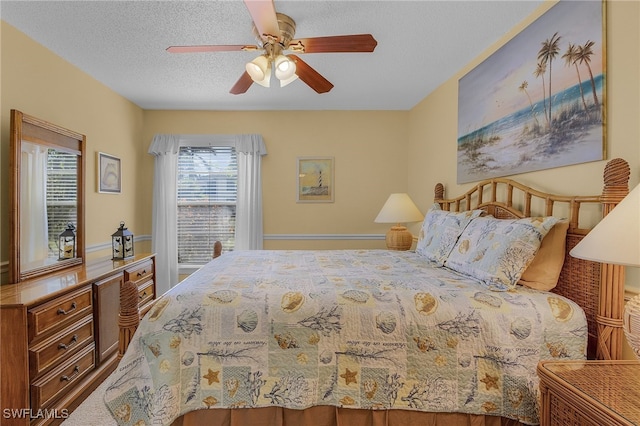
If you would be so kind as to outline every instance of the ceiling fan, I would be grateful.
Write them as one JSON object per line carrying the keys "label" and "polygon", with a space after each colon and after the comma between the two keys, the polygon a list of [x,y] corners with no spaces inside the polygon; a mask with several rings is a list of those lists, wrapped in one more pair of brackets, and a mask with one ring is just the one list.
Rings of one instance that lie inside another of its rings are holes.
{"label": "ceiling fan", "polygon": [[[296,25],[294,20],[285,14],[276,12],[273,0],[244,0],[253,21],[253,32],[260,45],[216,45],[170,46],[166,50],[171,53],[215,52],[238,51],[264,51],[258,57],[246,64],[246,70],[231,89],[230,94],[244,94],[254,82],[269,88],[272,68],[282,87],[299,78],[318,93],[327,93],[334,85],[301,59],[296,54],[347,52],[373,52],[378,42],[369,34],[343,35],[294,39]],[[287,50],[293,54],[282,54]]]}

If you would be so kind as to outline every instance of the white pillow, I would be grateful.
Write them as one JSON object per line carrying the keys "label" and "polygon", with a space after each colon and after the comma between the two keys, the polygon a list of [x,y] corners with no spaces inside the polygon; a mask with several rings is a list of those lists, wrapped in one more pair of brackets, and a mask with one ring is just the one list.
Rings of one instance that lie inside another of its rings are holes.
{"label": "white pillow", "polygon": [[543,217],[516,219],[497,219],[491,216],[474,218],[464,230],[446,261],[445,266],[456,271],[473,277],[481,281],[491,290],[504,291],[513,289],[524,271],[533,259],[544,237],[559,220],[554,217]]}
{"label": "white pillow", "polygon": [[439,204],[435,203],[427,213],[424,220],[419,234],[416,248],[416,252],[424,257],[442,267],[462,232],[472,219],[486,213],[481,210],[476,210],[461,212],[451,212],[441,210]]}

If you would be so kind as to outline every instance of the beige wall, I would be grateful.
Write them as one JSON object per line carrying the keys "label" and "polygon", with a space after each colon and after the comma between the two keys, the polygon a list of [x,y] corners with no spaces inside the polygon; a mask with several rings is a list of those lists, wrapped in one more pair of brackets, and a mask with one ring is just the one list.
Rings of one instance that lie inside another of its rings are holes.
{"label": "beige wall", "polygon": [[[144,111],[5,23],[1,22],[0,173],[0,261],[6,264],[8,257],[9,206],[8,194],[9,111],[13,108],[85,134],[87,138],[87,180],[86,185],[87,246],[95,248],[107,243],[121,219],[135,234],[143,236],[151,234],[151,206],[153,159],[146,152],[155,133],[261,133],[269,151],[263,162],[264,230],[267,235],[344,235],[346,239],[265,240],[265,248],[328,248],[383,247],[383,240],[357,240],[357,235],[382,234],[389,227],[373,223],[373,219],[390,192],[408,191],[423,211],[431,204],[433,185],[443,181],[449,194],[457,194],[469,185],[456,185],[457,80],[464,75],[550,7],[550,2],[452,77],[410,111],[346,111],[244,112]],[[631,183],[634,187],[640,180],[640,1],[609,1],[607,11],[607,48],[608,158],[621,157],[631,162]],[[295,202],[295,160],[297,156],[334,156],[336,161],[336,199],[332,204],[299,204]],[[518,180],[544,190],[562,193],[596,194],[601,191],[603,161],[515,176]],[[95,156],[100,150],[123,159],[123,192],[119,195],[98,194],[95,190]],[[135,250],[148,250],[148,241],[137,245]],[[107,254],[109,249],[90,253],[94,256]],[[632,282],[640,281],[636,272],[631,272]]]}
{"label": "beige wall", "polygon": [[[345,240],[322,239],[292,240],[266,239],[266,248],[305,248],[382,247],[381,240],[359,240],[358,235],[383,234],[388,226],[373,223],[373,219],[389,193],[408,190],[423,212],[430,205],[433,185],[439,181],[444,182],[450,195],[464,189],[455,184],[457,80],[548,8],[551,4],[543,6],[533,15],[445,83],[410,111],[291,111],[257,112],[169,111],[143,111],[2,21],[1,166],[2,191],[0,198],[2,242],[0,260],[7,260],[8,200],[8,145],[9,109],[15,108],[87,135],[87,246],[96,247],[106,243],[120,220],[124,220],[135,235],[148,236],[151,232],[151,206],[153,158],[145,152],[155,133],[261,133],[269,151],[263,162],[265,229],[267,237],[275,235],[345,235]],[[639,54],[638,22],[640,14],[638,2],[609,1],[607,13],[608,41],[608,132],[609,158],[622,157],[630,161],[632,168],[632,184],[638,183],[640,126]],[[295,202],[295,157],[308,155],[334,156],[336,160],[336,202],[328,204],[301,204]],[[600,190],[603,161],[516,176],[519,180],[546,190],[564,193],[596,193]],[[99,150],[123,158],[124,187],[121,195],[98,194],[95,190],[95,155]]]}
{"label": "beige wall", "polygon": [[[635,186],[640,180],[640,1],[609,1],[607,5],[607,136],[609,159],[619,157],[626,159],[631,165],[631,187]],[[456,195],[474,184],[456,185],[457,110],[458,80],[549,8],[551,4],[545,4],[534,14],[447,81],[410,111],[409,146],[407,154],[409,169],[408,175],[409,191],[413,195],[431,191],[436,182],[442,182],[450,195]],[[601,191],[603,167],[606,161],[589,163],[518,175],[514,177],[523,183],[534,185],[542,190],[563,193],[597,194]]]}
{"label": "beige wall", "polygon": [[[436,183],[443,182],[448,195],[458,195],[474,184],[456,185],[456,169],[458,80],[480,63],[555,3],[544,4],[534,14],[447,81],[410,111],[409,126],[409,143],[407,152],[409,193],[417,200],[425,200],[418,196],[425,193],[431,194]],[[608,159],[620,157],[627,160],[631,167],[631,189],[640,181],[640,1],[608,1],[606,10],[607,44],[607,127]],[[602,188],[602,174],[606,160],[519,175],[512,178],[544,191],[565,194],[598,195]],[[640,292],[640,268],[627,268],[627,288],[633,292]],[[634,359],[629,349],[625,348],[624,358]],[[428,206],[427,202],[418,206],[425,210]]]}
{"label": "beige wall", "polygon": [[[139,213],[148,211],[138,200],[140,182],[145,181],[135,168],[143,152],[140,145],[143,120],[143,111],[127,100],[2,21],[1,26],[1,54],[0,135],[1,171],[0,208],[1,213],[0,228],[1,236],[0,259],[5,266],[9,258],[8,247],[10,221],[8,197],[9,173],[9,142],[10,110],[14,109],[86,135],[86,246],[99,249],[103,243],[107,249],[89,252],[87,258],[110,254],[111,235],[117,228],[120,221],[124,220],[132,231],[143,228],[143,223],[150,220]],[[118,195],[96,193],[96,152],[105,152],[122,158],[123,185],[122,193]],[[142,243],[140,250],[146,249]]]}
{"label": "beige wall", "polygon": [[[379,237],[387,231],[388,225],[374,224],[373,220],[389,193],[407,191],[406,163],[408,112],[329,111],[315,112],[294,111],[258,112],[144,111],[35,42],[3,21],[2,28],[1,158],[2,167],[0,200],[2,240],[0,259],[6,268],[8,257],[9,206],[8,201],[9,111],[16,109],[87,135],[86,218],[86,245],[91,251],[88,258],[108,255],[108,248],[97,250],[109,243],[111,234],[122,219],[138,237],[151,235],[153,159],[146,151],[155,133],[259,133],[263,135],[269,153],[263,160],[264,226],[266,234],[293,235],[292,240],[271,239],[265,242],[266,248],[327,248],[384,247],[384,240],[360,238]],[[336,195],[334,204],[300,204],[295,202],[296,180],[296,156],[335,156]],[[122,158],[124,181],[122,195],[96,193],[96,152],[105,152]],[[136,244],[136,250],[149,250],[150,242]],[[325,239],[325,234],[331,234],[335,239]]]}
{"label": "beige wall", "polygon": [[[263,136],[268,152],[262,162],[265,248],[346,248],[369,247],[384,248],[384,240],[360,240],[360,235],[384,234],[389,225],[374,224],[373,220],[391,192],[407,192],[406,164],[408,113],[387,111],[292,111],[248,112],[145,111],[143,142],[147,147],[155,133],[189,134],[222,134],[257,133]],[[332,156],[335,160],[335,203],[296,203],[296,158],[302,156]],[[153,160],[150,155],[145,164],[148,186],[152,183]],[[269,235],[291,235],[289,240],[269,239]],[[341,234],[343,239],[322,239],[325,234]],[[151,206],[150,194],[145,194],[145,205]],[[321,239],[300,240],[301,234]]]}
{"label": "beige wall", "polygon": [[[535,13],[438,88],[410,111],[409,126],[409,143],[407,152],[409,192],[414,198],[421,199],[417,195],[426,193],[431,194],[436,183],[443,182],[448,195],[456,196],[474,184],[456,185],[457,116],[458,80],[471,70],[555,3],[542,5]],[[640,1],[608,1],[606,10],[607,44],[607,131],[608,159],[619,157],[627,160],[631,167],[631,189],[640,182],[640,25]],[[606,160],[517,175],[512,178],[544,191],[566,194],[597,195],[602,190],[602,174]],[[640,289],[637,269],[629,268],[628,284]],[[428,206],[423,203],[420,207],[424,210]]]}

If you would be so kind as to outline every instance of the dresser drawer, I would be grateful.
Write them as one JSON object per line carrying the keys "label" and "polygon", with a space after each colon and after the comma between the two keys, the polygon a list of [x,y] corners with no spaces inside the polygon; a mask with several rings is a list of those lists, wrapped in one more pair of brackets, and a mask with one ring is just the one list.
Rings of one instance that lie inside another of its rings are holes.
{"label": "dresser drawer", "polygon": [[92,301],[92,291],[90,286],[87,287],[60,297],[31,309],[28,311],[29,329],[29,338],[30,342],[36,340],[52,330],[59,329],[93,312]]}
{"label": "dresser drawer", "polygon": [[130,268],[125,269],[125,282],[130,281],[137,284],[142,282],[149,278],[153,277],[154,272],[153,263],[150,259]]}
{"label": "dresser drawer", "polygon": [[155,298],[154,289],[154,280],[150,280],[140,285],[138,290],[139,296],[139,306],[141,307],[145,305],[151,301]]}
{"label": "dresser drawer", "polygon": [[52,337],[40,343],[29,348],[30,377],[32,380],[60,361],[69,357],[85,346],[94,339],[94,328],[93,317],[89,315]]}
{"label": "dresser drawer", "polygon": [[95,354],[94,345],[92,344],[85,348],[62,365],[31,384],[31,407],[43,407],[53,402],[60,397],[65,394],[66,390],[73,388],[74,384],[79,381],[87,374],[93,370],[95,363]]}

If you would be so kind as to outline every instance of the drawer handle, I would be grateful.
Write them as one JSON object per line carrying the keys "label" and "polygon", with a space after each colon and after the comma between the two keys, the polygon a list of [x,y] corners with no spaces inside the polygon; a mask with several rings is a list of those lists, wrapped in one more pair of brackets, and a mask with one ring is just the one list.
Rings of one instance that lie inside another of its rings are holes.
{"label": "drawer handle", "polygon": [[140,296],[139,294],[139,299],[142,299],[146,297],[147,295],[146,291],[144,291]]}
{"label": "drawer handle", "polygon": [[69,343],[70,344],[59,343],[58,348],[59,350],[62,349],[66,350],[67,349],[76,343],[77,343],[78,338],[78,334],[74,334],[71,339]]}
{"label": "drawer handle", "polygon": [[137,277],[141,277],[145,275],[146,275],[146,270],[145,268],[142,272],[138,272],[137,275]]}
{"label": "drawer handle", "polygon": [[72,304],[70,309],[66,311],[61,308],[58,309],[57,314],[62,315],[66,315],[69,313],[74,311],[77,307],[77,305],[75,301]]}
{"label": "drawer handle", "polygon": [[80,373],[80,367],[77,365],[76,365],[73,371],[75,372],[69,376],[65,375],[61,376],[60,381],[70,381]]}

